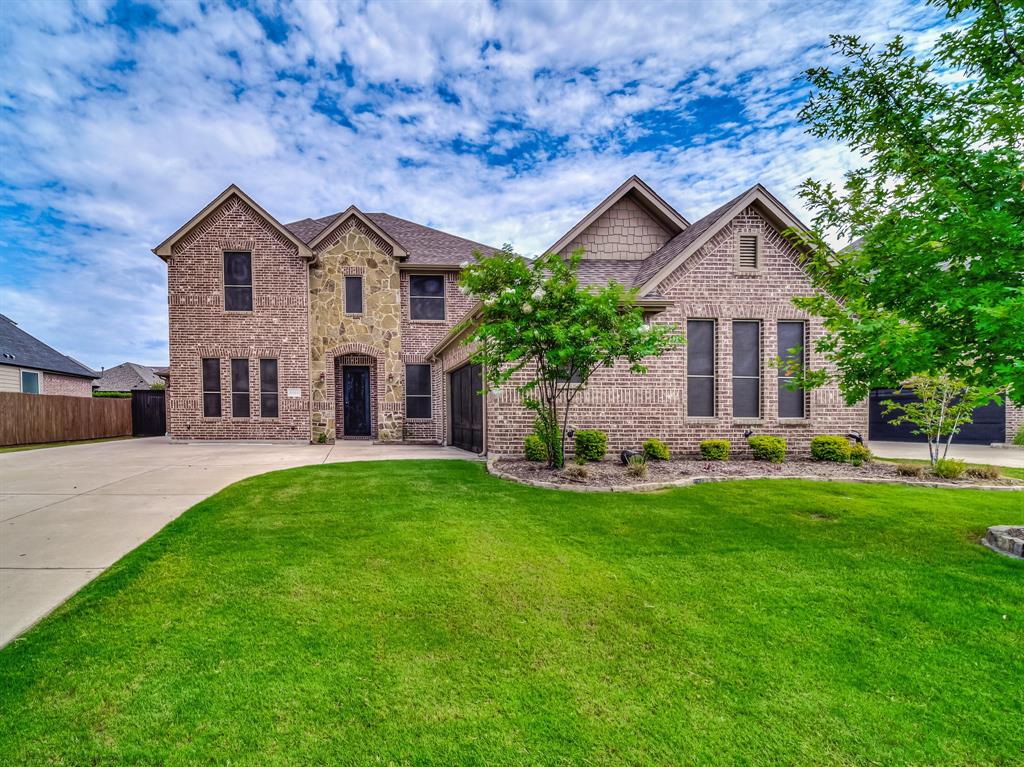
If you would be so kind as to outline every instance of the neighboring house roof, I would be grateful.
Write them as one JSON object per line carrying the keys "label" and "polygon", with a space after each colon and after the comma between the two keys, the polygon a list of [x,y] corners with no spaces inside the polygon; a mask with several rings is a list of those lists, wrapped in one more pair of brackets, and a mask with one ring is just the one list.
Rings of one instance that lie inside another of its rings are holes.
{"label": "neighboring house roof", "polygon": [[307,218],[284,225],[293,233],[311,247],[315,247],[316,241],[350,215],[356,213],[382,231],[405,254],[404,263],[411,265],[457,266],[463,262],[472,259],[475,251],[489,254],[499,249],[385,213],[363,213],[353,207],[348,210],[316,219]]}
{"label": "neighboring house roof", "polygon": [[289,230],[240,189],[237,185],[231,184],[200,211],[159,245],[152,249],[154,253],[166,261],[172,254],[173,246],[190,232],[210,214],[234,195],[251,207],[286,239],[295,245],[300,255],[306,258],[311,258],[312,254],[305,242],[299,239]]}
{"label": "neighboring house roof", "polygon": [[17,323],[0,313],[0,364],[63,374],[76,377],[95,378],[97,373],[70,357],[61,353],[17,327]]}
{"label": "neighboring house roof", "polygon": [[673,235],[686,229],[690,225],[685,218],[651,189],[644,181],[634,174],[629,178],[593,209],[549,248],[546,253],[558,253],[595,222],[616,203],[628,195],[638,203]]}
{"label": "neighboring house roof", "polygon": [[165,379],[156,371],[160,369],[127,362],[103,371],[93,385],[98,391],[114,391],[125,392],[135,390],[149,390],[155,385],[165,384]]}

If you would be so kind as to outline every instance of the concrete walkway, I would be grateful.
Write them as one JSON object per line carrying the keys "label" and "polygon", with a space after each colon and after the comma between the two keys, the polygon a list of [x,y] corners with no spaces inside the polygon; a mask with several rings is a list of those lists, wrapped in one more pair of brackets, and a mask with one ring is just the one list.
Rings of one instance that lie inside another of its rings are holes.
{"label": "concrete walkway", "polygon": [[367,441],[343,441],[335,445],[197,444],[173,444],[165,438],[147,438],[34,450],[0,454],[0,647],[31,626],[97,575],[200,500],[241,479],[274,470],[312,464],[373,460],[430,458],[473,459],[474,455],[453,448],[375,445]]}
{"label": "concrete walkway", "polygon": [[[949,450],[948,457],[964,460],[970,463],[1019,468],[1024,468],[1024,448],[995,448],[984,445],[959,445],[954,442]],[[869,446],[873,453],[884,458],[900,458],[928,460],[928,444],[922,443],[872,441]]]}

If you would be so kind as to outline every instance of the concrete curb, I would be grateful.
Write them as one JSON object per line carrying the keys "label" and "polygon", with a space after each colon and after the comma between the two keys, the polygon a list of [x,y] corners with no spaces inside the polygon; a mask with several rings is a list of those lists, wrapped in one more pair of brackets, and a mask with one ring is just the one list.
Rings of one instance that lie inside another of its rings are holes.
{"label": "concrete curb", "polygon": [[528,486],[547,489],[581,492],[642,493],[709,483],[754,480],[801,480],[823,482],[847,482],[861,484],[879,484],[946,489],[1001,491],[1024,491],[1024,485],[956,485],[937,482],[918,481],[890,478],[853,478],[825,477],[809,475],[783,476],[773,475],[755,475],[738,477],[724,476],[693,476],[665,482],[653,482],[634,485],[582,485],[562,484],[524,479],[501,471],[494,465],[498,459],[487,458],[487,470],[493,476]]}

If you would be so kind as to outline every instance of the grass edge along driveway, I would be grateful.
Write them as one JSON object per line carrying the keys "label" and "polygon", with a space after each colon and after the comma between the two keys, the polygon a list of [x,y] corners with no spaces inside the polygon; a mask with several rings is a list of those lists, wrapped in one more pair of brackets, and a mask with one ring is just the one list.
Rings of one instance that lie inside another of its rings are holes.
{"label": "grass edge along driveway", "polygon": [[1024,523],[1019,494],[793,481],[719,483],[652,494],[577,494],[524,487],[490,477],[479,464],[452,460],[315,465],[245,479],[196,505],[85,588],[0,656],[0,764],[872,764],[1012,764],[1024,758],[1017,732],[1024,713],[1024,564],[984,550],[975,541],[991,523]]}

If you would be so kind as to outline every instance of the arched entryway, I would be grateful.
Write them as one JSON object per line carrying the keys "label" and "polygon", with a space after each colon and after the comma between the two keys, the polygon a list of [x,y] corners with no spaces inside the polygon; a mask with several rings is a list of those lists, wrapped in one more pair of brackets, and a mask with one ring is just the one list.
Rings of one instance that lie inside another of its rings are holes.
{"label": "arched entryway", "polygon": [[378,356],[368,348],[356,348],[352,345],[333,350],[334,372],[335,439],[374,439],[378,438],[380,373]]}

